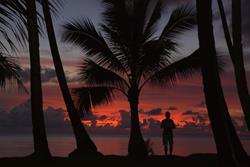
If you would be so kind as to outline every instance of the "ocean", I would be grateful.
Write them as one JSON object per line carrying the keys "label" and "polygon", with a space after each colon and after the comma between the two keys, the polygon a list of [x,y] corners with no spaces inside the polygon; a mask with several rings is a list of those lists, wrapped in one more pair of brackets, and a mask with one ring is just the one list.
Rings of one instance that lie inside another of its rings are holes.
{"label": "ocean", "polygon": [[[212,137],[183,136],[176,136],[174,140],[174,154],[184,156],[197,153],[215,153],[216,151],[215,145]],[[0,136],[0,157],[19,157],[28,155],[32,153],[33,147],[32,136]],[[106,155],[126,155],[127,153],[128,138],[121,136],[116,136],[112,137],[92,137],[97,146],[99,151]],[[73,137],[67,136],[48,136],[49,145],[50,149],[53,156],[67,156],[70,152],[74,150],[75,146],[75,141]],[[159,137],[152,137],[150,139],[154,153],[158,155],[163,155],[164,151],[163,152],[162,139]],[[242,143],[249,155],[250,153],[250,138],[245,138],[247,139],[242,139]]]}

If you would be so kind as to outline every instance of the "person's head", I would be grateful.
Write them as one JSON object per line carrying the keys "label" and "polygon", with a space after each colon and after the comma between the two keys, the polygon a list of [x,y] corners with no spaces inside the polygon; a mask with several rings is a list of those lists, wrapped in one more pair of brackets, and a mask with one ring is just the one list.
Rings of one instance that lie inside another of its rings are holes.
{"label": "person's head", "polygon": [[170,116],[170,112],[166,112],[165,114],[166,118],[168,118],[169,120]]}

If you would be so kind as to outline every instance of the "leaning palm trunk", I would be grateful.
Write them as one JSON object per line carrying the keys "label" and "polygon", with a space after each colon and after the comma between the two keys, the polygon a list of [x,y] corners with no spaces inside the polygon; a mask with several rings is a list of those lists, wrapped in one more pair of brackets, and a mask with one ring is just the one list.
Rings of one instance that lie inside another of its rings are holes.
{"label": "leaning palm trunk", "polygon": [[224,9],[222,0],[218,0],[218,3],[221,15],[224,33],[226,40],[230,56],[233,64],[236,81],[237,89],[240,100],[241,105],[244,113],[245,119],[249,131],[250,133],[250,97],[247,84],[246,74],[244,66],[243,53],[243,51],[241,41],[241,34],[242,36],[241,29],[241,2],[242,1],[238,0],[237,1],[233,0],[232,6],[234,7],[232,8],[233,18],[232,22],[233,28],[233,44],[230,35],[228,26]]}
{"label": "leaning palm trunk", "polygon": [[32,120],[33,126],[34,148],[34,156],[40,157],[43,158],[50,157],[50,152],[48,146],[47,138],[46,134],[42,104],[42,92],[41,81],[40,66],[39,43],[39,35],[37,21],[36,8],[36,4],[35,0],[26,0],[27,8],[27,26],[29,41],[30,62],[31,80],[31,98]]}
{"label": "leaning palm trunk", "polygon": [[242,41],[242,33],[241,29],[242,25],[241,20],[241,0],[233,0],[232,3],[232,22],[233,42],[233,57],[232,61],[235,69],[235,75],[237,84],[237,88],[240,99],[241,104],[245,117],[245,118],[249,132],[250,130],[250,97],[247,84],[246,74],[244,66],[243,54]]}
{"label": "leaning palm trunk", "polygon": [[63,97],[65,102],[69,117],[70,118],[73,129],[75,135],[77,146],[77,150],[74,152],[78,154],[93,155],[97,154],[97,149],[95,145],[91,139],[90,138],[83,125],[76,109],[73,102],[67,83],[65,75],[58,48],[54,31],[53,24],[51,17],[48,0],[43,0],[42,3],[45,19],[48,35],[51,51],[55,68],[58,80]]}
{"label": "leaning palm trunk", "polygon": [[211,0],[204,1],[202,0],[197,0],[198,31],[199,36],[200,50],[202,57],[203,55],[202,70],[202,75],[204,87],[205,100],[207,105],[208,113],[210,119],[215,141],[218,154],[219,161],[221,166],[236,167],[244,167],[248,166],[248,160],[247,155],[242,146],[236,133],[230,117],[223,93],[220,80],[216,55],[215,44],[213,32]]}

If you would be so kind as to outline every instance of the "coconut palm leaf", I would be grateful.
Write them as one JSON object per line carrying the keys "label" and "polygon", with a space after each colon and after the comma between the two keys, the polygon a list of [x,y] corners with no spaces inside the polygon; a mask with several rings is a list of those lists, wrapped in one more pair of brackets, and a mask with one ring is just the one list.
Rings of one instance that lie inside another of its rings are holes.
{"label": "coconut palm leaf", "polygon": [[[3,5],[3,3],[0,3],[0,34],[2,41],[1,39],[0,44],[1,50],[2,50],[6,52],[10,52],[9,51],[7,47],[7,43],[8,45],[12,51],[16,51],[17,49],[16,45],[15,45],[13,40],[12,37],[14,36],[18,36],[17,33],[16,33],[19,27],[13,27],[13,24],[15,24],[15,19],[13,12],[10,10],[8,5]],[[15,38],[18,39],[19,42],[19,38]]]}
{"label": "coconut palm leaf", "polygon": [[174,42],[170,40],[152,40],[145,43],[145,45],[143,47],[143,53],[138,64],[141,66],[141,69],[143,76],[147,76],[154,73],[170,64],[171,58],[171,54],[176,51],[177,43]]}
{"label": "coconut palm leaf", "polygon": [[132,39],[129,37],[131,37],[132,27],[131,15],[129,15],[129,11],[131,14],[131,10],[127,7],[129,2],[126,0],[103,0],[104,9],[105,9],[103,13],[102,12],[103,20],[103,24],[110,29],[113,30],[114,34],[115,32],[117,37],[116,39],[120,46],[127,45],[129,44]]}
{"label": "coconut palm leaf", "polygon": [[158,1],[155,6],[152,13],[151,17],[150,17],[148,22],[145,27],[144,33],[144,37],[145,35],[146,39],[150,39],[153,35],[154,36],[156,29],[156,25],[157,21],[159,21],[161,17],[161,14],[163,10],[163,5],[162,0],[158,0]]}
{"label": "coconut palm leaf", "polygon": [[22,70],[18,64],[14,63],[14,59],[9,57],[4,56],[1,52],[0,55],[0,88],[5,88],[7,84],[10,85],[16,85],[17,83],[18,87],[19,87],[27,93],[27,91],[25,87],[22,82],[21,78],[19,74]]}
{"label": "coconut palm leaf", "polygon": [[115,86],[122,89],[127,89],[129,86],[126,80],[125,80],[120,76],[114,72],[103,67],[98,64],[92,60],[90,59],[85,58],[81,64],[79,71],[80,80],[90,85],[96,85]]}
{"label": "coconut palm leaf", "polygon": [[[1,7],[8,12],[8,16],[6,14],[4,19],[9,19],[5,22],[8,22],[10,26],[5,26],[5,28],[9,29],[9,31],[13,33],[13,35],[22,47],[26,47],[28,39],[27,30],[26,25],[27,27],[27,22],[26,18],[27,14],[26,7],[26,1],[24,0],[15,0],[17,1],[9,0],[1,0],[0,5],[0,14],[1,12]],[[50,3],[51,11],[56,15],[62,7],[63,1],[56,0],[52,0],[48,3]],[[41,13],[37,11],[38,18],[39,32],[41,36],[43,36],[44,20],[43,22],[44,19]],[[41,3],[42,0],[37,0],[38,3]]]}
{"label": "coconut palm leaf", "polygon": [[[55,16],[59,14],[61,9],[63,8],[64,0],[49,0],[49,4],[50,10]],[[44,0],[37,0],[42,6],[42,1]]]}
{"label": "coconut palm leaf", "polygon": [[81,20],[75,20],[64,25],[64,29],[62,39],[64,41],[71,43],[80,47],[85,51],[88,56],[93,57],[96,61],[97,62],[103,66],[105,66],[109,69],[112,69],[121,73],[125,73],[125,69],[124,68],[116,56],[110,49],[103,37],[95,28],[92,22],[88,19],[83,19]]}
{"label": "coconut palm leaf", "polygon": [[134,38],[135,43],[140,46],[142,42],[143,44],[147,39],[144,35],[144,31],[147,20],[147,14],[148,6],[150,2],[150,0],[136,0],[138,1],[134,1],[133,8],[133,20],[132,18],[133,24],[133,33],[135,34],[133,38]]}
{"label": "coconut palm leaf", "polygon": [[115,89],[111,87],[102,87],[96,86],[98,87],[83,87],[71,89],[74,96],[76,107],[78,108],[79,114],[83,117],[85,112],[90,112],[93,107],[101,105],[110,103],[114,98],[114,91]]}
{"label": "coconut palm leaf", "polygon": [[28,39],[26,31],[26,25],[25,27],[26,21],[26,17],[25,19],[26,14],[26,10],[24,1],[18,0],[20,1],[3,0],[0,4],[0,8],[2,8],[1,12],[7,11],[6,12],[8,13],[6,15],[2,15],[1,18],[4,22],[9,24],[2,27],[8,30],[7,31],[11,32],[19,43],[23,45],[27,40]]}
{"label": "coconut palm leaf", "polygon": [[174,11],[173,11],[170,17],[169,21],[162,32],[159,39],[163,39],[163,40],[167,39],[171,39],[175,38],[187,30],[191,30],[196,24],[196,14],[195,10],[188,5],[187,5],[176,8]]}
{"label": "coconut palm leaf", "polygon": [[157,85],[162,86],[168,84],[166,83],[174,84],[174,82],[178,79],[185,79],[191,76],[196,72],[199,72],[202,64],[201,65],[202,60],[201,62],[202,57],[200,55],[199,50],[195,50],[191,55],[173,63],[170,65],[169,65],[155,73],[146,80],[142,85],[143,86],[148,82],[152,84],[153,85]]}

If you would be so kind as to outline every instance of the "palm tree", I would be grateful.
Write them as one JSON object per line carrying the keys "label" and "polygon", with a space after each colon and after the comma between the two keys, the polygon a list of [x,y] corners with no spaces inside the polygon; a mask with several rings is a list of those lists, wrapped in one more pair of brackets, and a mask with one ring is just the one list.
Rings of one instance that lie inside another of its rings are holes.
{"label": "palm tree", "polygon": [[17,48],[9,34],[12,34],[12,36],[19,36],[15,33],[15,29],[12,26],[10,22],[14,22],[12,14],[8,12],[7,8],[4,8],[4,4],[0,3],[0,39],[1,37],[0,46],[0,88],[6,88],[7,85],[12,84],[16,84],[21,88],[26,91],[26,90],[21,80],[19,73],[22,70],[20,66],[15,63],[15,59],[14,58],[10,56],[10,52],[8,48],[8,46],[9,46],[11,50],[15,52]]}
{"label": "palm tree", "polygon": [[51,156],[49,150],[48,145],[45,128],[43,112],[42,101],[42,94],[41,81],[40,66],[39,43],[39,33],[38,20],[37,16],[38,14],[36,10],[36,0],[15,0],[17,1],[9,0],[2,0],[0,4],[2,8],[0,10],[5,10],[4,16],[10,15],[7,18],[13,23],[5,23],[11,28],[9,28],[13,33],[13,35],[22,46],[25,46],[28,39],[30,55],[31,71],[31,102],[33,131],[34,145],[34,153],[31,155],[40,158],[47,158]]}
{"label": "palm tree", "polygon": [[197,6],[198,30],[200,48],[200,51],[202,56],[202,74],[204,89],[205,98],[207,106],[209,116],[213,132],[218,154],[220,162],[220,166],[239,167],[244,167],[248,166],[248,157],[241,144],[235,130],[230,117],[223,93],[223,92],[219,75],[218,67],[213,30],[212,17],[212,13],[211,0],[204,1],[202,0],[196,0]]}
{"label": "palm tree", "polygon": [[92,22],[88,19],[75,20],[64,25],[63,40],[78,46],[82,48],[87,57],[84,57],[80,70],[80,79],[85,82],[88,86],[74,89],[73,93],[76,95],[76,100],[80,111],[89,111],[91,107],[112,101],[114,98],[114,91],[120,91],[125,95],[130,105],[131,119],[131,129],[128,150],[129,156],[146,156],[147,152],[140,128],[140,124],[138,112],[139,98],[141,92],[144,86],[148,83],[164,86],[168,83],[174,84],[174,81],[178,78],[185,78],[192,74],[192,72],[199,69],[200,65],[197,58],[198,51],[183,59],[175,61],[171,53],[175,51],[178,44],[175,40],[177,36],[188,30],[192,29],[196,23],[196,16],[194,11],[188,6],[183,6],[178,8],[173,11],[168,22],[162,32],[155,31],[163,10],[163,5],[161,0],[157,1],[155,5],[151,5],[156,1],[144,0],[103,0],[103,5],[105,8],[101,25],[101,32],[96,29]]}
{"label": "palm tree", "polygon": [[[28,39],[30,55],[31,71],[31,95],[32,117],[33,128],[34,146],[34,152],[33,156],[40,158],[47,158],[51,156],[48,148],[48,144],[45,129],[43,113],[42,102],[42,97],[41,80],[40,69],[39,46],[39,32],[37,22],[36,0],[19,0],[15,1],[9,0],[2,0],[0,4],[0,9],[3,13],[1,20],[2,24],[2,17],[6,17],[9,19],[3,24],[7,27],[7,31],[11,31],[18,42],[23,46],[25,46],[25,43]],[[10,77],[11,71],[15,77],[19,77],[16,73],[19,68],[20,67],[16,65],[7,59],[5,57],[4,61],[9,63],[10,66],[12,66],[13,70],[8,70],[4,69],[6,73],[4,74]],[[16,46],[11,42],[11,38],[8,38],[8,43],[10,40],[10,45]],[[8,65],[7,63],[3,65]],[[8,35],[5,37],[9,37]],[[11,23],[7,22],[10,21]]]}
{"label": "palm tree", "polygon": [[223,2],[220,0],[218,0],[218,3],[220,11],[221,17],[224,33],[226,40],[230,56],[233,64],[236,81],[236,84],[238,93],[240,100],[241,105],[244,113],[245,119],[249,131],[250,133],[250,97],[247,84],[246,72],[245,71],[243,56],[243,51],[241,41],[242,41],[241,36],[242,38],[241,25],[241,0],[233,0],[232,3],[232,24],[233,40],[232,42],[231,37],[224,9]]}
{"label": "palm tree", "polygon": [[40,66],[39,42],[39,28],[37,22],[36,0],[25,0],[25,4],[27,8],[27,24],[28,38],[30,58],[31,81],[31,98],[32,120],[33,126],[34,148],[34,152],[33,156],[40,158],[47,158],[51,156],[48,146],[48,145],[45,126],[44,122],[43,107],[42,94]]}
{"label": "palm tree", "polygon": [[76,154],[85,155],[98,155],[97,149],[95,145],[91,139],[90,138],[83,125],[76,109],[69,90],[66,79],[62,63],[60,58],[60,54],[58,48],[54,30],[50,9],[50,5],[48,0],[42,0],[42,4],[45,22],[46,22],[47,32],[49,40],[52,56],[57,76],[61,91],[63,95],[64,101],[66,105],[69,117],[70,118],[73,129],[75,135],[77,146],[77,150],[70,154],[72,155]]}

